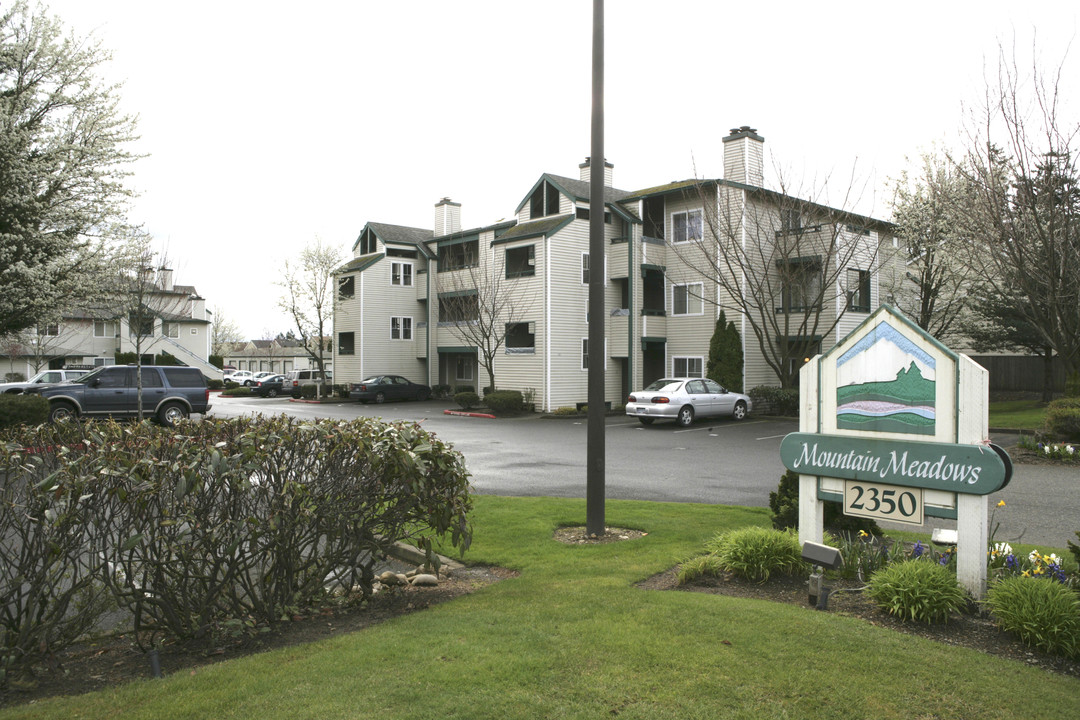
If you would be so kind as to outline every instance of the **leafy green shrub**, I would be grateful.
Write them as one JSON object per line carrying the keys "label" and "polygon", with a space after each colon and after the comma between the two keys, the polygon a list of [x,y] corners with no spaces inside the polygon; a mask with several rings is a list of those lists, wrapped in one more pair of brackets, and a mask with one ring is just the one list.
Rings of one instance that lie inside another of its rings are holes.
{"label": "leafy green shrub", "polygon": [[909,620],[928,623],[947,621],[951,613],[961,611],[967,604],[967,595],[958,583],[953,572],[939,563],[920,559],[890,564],[872,575],[866,592],[875,603],[890,614],[905,621]]}
{"label": "leafy green shrub", "polygon": [[801,556],[801,546],[795,533],[759,527],[747,527],[720,535],[713,539],[708,546],[721,568],[740,577],[765,582],[772,573],[794,574],[807,567]]}
{"label": "leafy green shrub", "polygon": [[1000,628],[1008,632],[1016,634],[1025,644],[1068,657],[1080,657],[1080,598],[1076,591],[1060,583],[1031,577],[1012,576],[993,584],[989,589],[986,603]]}
{"label": "leafy green shrub", "polygon": [[23,373],[17,372],[9,372],[4,375],[4,383],[15,382],[26,382],[26,377]]}
{"label": "leafy green shrub", "polygon": [[507,390],[505,391],[497,391],[491,392],[485,395],[484,400],[485,404],[497,415],[513,415],[520,414],[524,408],[524,399],[522,393],[516,390]]}
{"label": "leafy green shrub", "polygon": [[437,384],[432,386],[432,394],[435,399],[445,399],[450,397],[452,387],[447,384]]}
{"label": "leafy green shrub", "polygon": [[475,386],[471,385],[462,384],[456,386],[455,393],[468,392],[475,392]]}
{"label": "leafy green shrub", "polygon": [[583,413],[575,407],[564,406],[554,409],[551,413],[553,416],[575,416]]}
{"label": "leafy green shrub", "polygon": [[299,387],[299,393],[302,398],[307,399],[315,399],[317,388],[315,384],[307,384]]}
{"label": "leafy green shrub", "polygon": [[235,385],[222,391],[221,395],[229,397],[246,397],[252,395],[252,387],[239,386]]}
{"label": "leafy green shrub", "polygon": [[[799,474],[788,469],[781,478],[777,491],[769,493],[769,504],[774,528],[781,530],[798,527],[799,515]],[[879,537],[883,532],[874,519],[847,515],[843,513],[841,503],[825,500],[824,513],[824,526],[839,534],[854,535],[863,532]]]}
{"label": "leafy green shrub", "polygon": [[224,381],[223,384],[224,389],[227,390],[233,389],[240,386],[240,384],[230,380],[228,381]]}
{"label": "leafy green shrub", "polygon": [[38,425],[47,421],[49,412],[49,401],[39,395],[11,394],[0,394],[0,429],[22,425]]}
{"label": "leafy green shrub", "polygon": [[485,399],[491,393],[495,392],[495,388],[491,386],[487,386],[482,389],[482,395]]}
{"label": "leafy green shrub", "polygon": [[1046,426],[1048,431],[1056,437],[1075,442],[1080,442],[1080,398],[1062,398],[1051,402],[1047,407],[1046,416]]}
{"label": "leafy green shrub", "polygon": [[454,397],[455,402],[457,402],[461,408],[468,410],[479,405],[480,399],[478,395],[474,392],[458,392]]}
{"label": "leafy green shrub", "polygon": [[795,417],[799,417],[799,390],[790,388],[786,389],[769,386],[758,386],[751,389],[748,394],[753,402],[755,411],[765,414]]}
{"label": "leafy green shrub", "polygon": [[710,341],[709,354],[706,366],[706,377],[715,381],[733,391],[743,392],[743,356],[741,336],[733,321],[727,320],[725,312],[721,309]]}
{"label": "leafy green shrub", "polygon": [[677,580],[679,584],[686,584],[705,576],[720,577],[724,571],[717,556],[713,554],[708,554],[693,558],[681,564],[677,573]]}
{"label": "leafy green shrub", "polygon": [[224,388],[224,383],[222,380],[214,379],[207,379],[207,387],[212,390],[219,390]]}

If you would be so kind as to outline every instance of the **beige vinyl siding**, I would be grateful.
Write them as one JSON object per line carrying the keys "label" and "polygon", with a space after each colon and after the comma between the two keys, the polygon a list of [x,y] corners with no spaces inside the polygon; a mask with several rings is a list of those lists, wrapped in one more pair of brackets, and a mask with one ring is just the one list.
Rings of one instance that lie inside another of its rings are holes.
{"label": "beige vinyl siding", "polygon": [[[543,407],[544,391],[544,342],[546,325],[545,316],[544,270],[547,260],[547,243],[545,237],[536,237],[494,246],[492,260],[496,276],[503,285],[502,291],[511,294],[512,318],[519,322],[530,322],[534,324],[534,348],[532,353],[509,353],[505,342],[495,358],[496,387],[501,390],[533,391],[533,402],[539,407]],[[507,250],[529,247],[533,246],[534,258],[534,275],[512,278],[505,278],[505,259]]]}

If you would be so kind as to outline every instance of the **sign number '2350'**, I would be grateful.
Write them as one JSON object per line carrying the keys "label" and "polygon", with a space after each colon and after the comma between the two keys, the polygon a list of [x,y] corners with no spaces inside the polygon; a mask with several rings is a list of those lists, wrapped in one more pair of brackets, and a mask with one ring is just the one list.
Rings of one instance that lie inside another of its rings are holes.
{"label": "sign number '2350'", "polygon": [[879,484],[873,484],[856,481],[846,481],[844,485],[844,512],[848,514],[919,525],[923,524],[923,489]]}

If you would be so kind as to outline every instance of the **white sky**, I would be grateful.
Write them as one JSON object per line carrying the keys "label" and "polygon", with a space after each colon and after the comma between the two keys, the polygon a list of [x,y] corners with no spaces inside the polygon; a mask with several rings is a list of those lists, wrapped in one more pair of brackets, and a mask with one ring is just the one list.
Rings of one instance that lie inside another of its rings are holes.
{"label": "white sky", "polygon": [[[179,283],[193,285],[250,338],[264,338],[290,328],[278,305],[281,263],[317,236],[351,256],[351,246],[367,220],[431,228],[435,202],[445,195],[462,204],[462,227],[478,227],[508,217],[542,172],[574,177],[590,150],[591,0],[330,1],[224,0],[169,3],[146,0],[51,0],[48,7],[79,35],[95,34],[114,55],[107,79],[124,82],[123,108],[141,117],[134,185],[140,194],[132,215],[166,248]],[[959,142],[969,105],[979,103],[985,68],[995,69],[999,41],[1029,57],[1034,37],[1044,66],[1058,66],[1077,34],[1080,3],[964,1],[735,3],[703,0],[607,0],[606,5],[606,156],[614,165],[614,186],[631,191],[681,178],[722,176],[722,141],[729,128],[749,124],[765,137],[766,163],[806,187],[830,176],[831,202],[888,219],[888,182],[925,149]],[[1079,86],[1080,46],[1068,53],[1066,89]],[[862,194],[854,205],[840,197],[854,176]]]}

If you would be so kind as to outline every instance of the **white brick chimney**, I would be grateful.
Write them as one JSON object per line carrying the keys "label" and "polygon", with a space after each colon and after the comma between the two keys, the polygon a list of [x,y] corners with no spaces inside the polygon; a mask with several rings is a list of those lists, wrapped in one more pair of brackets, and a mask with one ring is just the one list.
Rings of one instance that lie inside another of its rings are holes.
{"label": "white brick chimney", "polygon": [[724,179],[730,181],[761,187],[763,183],[763,150],[764,138],[757,134],[757,130],[745,125],[731,130],[729,136],[723,138],[724,148]]}
{"label": "white brick chimney", "polygon": [[461,231],[461,204],[454,202],[448,197],[443,197],[435,206],[435,218],[434,237],[440,237]]}
{"label": "white brick chimney", "polygon": [[[591,182],[591,157],[586,157],[585,162],[579,165],[580,175],[581,182]],[[604,185],[607,187],[613,187],[613,164],[605,160],[604,165]]]}

